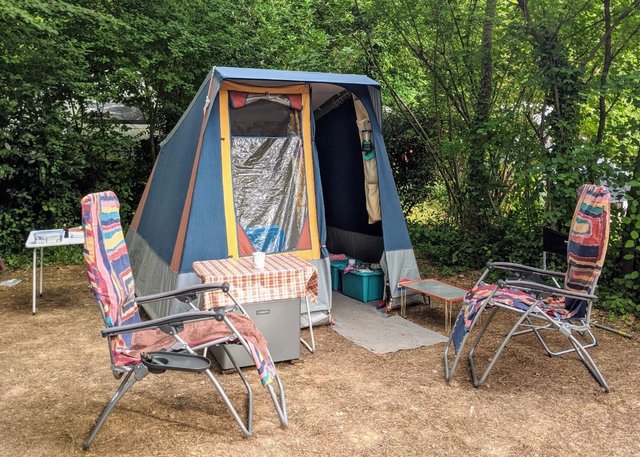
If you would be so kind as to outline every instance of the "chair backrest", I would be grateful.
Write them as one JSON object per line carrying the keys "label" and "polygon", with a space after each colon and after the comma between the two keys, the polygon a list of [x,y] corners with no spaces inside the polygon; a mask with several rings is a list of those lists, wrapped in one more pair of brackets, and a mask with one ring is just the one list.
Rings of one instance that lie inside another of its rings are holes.
{"label": "chair backrest", "polygon": [[579,197],[574,213],[570,229],[567,250],[567,269],[565,277],[565,289],[579,292],[594,293],[602,268],[608,247],[610,219],[610,192],[606,187],[589,184],[581,186],[578,190]]}
{"label": "chair backrest", "polygon": [[[134,323],[140,321],[137,305],[134,299],[135,295],[134,281],[120,221],[119,202],[115,194],[111,191],[89,194],[82,199],[82,222],[85,236],[84,257],[87,275],[95,297],[102,311],[106,326],[110,327]],[[115,339],[112,343],[112,351],[117,352],[130,345],[130,334]]]}

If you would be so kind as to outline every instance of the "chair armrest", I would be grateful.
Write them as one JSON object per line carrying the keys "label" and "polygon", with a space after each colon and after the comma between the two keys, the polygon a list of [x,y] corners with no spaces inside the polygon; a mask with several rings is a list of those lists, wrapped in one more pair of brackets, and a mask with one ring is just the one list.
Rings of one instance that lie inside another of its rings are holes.
{"label": "chair armrest", "polygon": [[235,307],[220,307],[210,311],[196,311],[176,314],[142,322],[114,327],[108,327],[101,330],[102,337],[112,336],[123,333],[127,333],[158,328],[162,326],[180,324],[193,321],[211,319],[221,320],[224,315]]}
{"label": "chair armrest", "polygon": [[201,293],[213,290],[221,290],[225,293],[229,292],[230,285],[226,282],[221,284],[208,283],[195,285],[183,288],[140,297],[135,298],[136,303],[146,303],[165,299],[193,294]]}
{"label": "chair armrest", "polygon": [[533,282],[529,281],[513,280],[499,280],[497,284],[500,288],[513,287],[528,290],[543,292],[555,295],[582,300],[588,300],[597,301],[597,296],[590,294],[585,294],[558,288]]}
{"label": "chair armrest", "polygon": [[506,262],[490,262],[485,266],[489,269],[499,269],[512,271],[527,272],[548,276],[555,277],[564,277],[565,273],[533,267],[525,265],[518,264]]}

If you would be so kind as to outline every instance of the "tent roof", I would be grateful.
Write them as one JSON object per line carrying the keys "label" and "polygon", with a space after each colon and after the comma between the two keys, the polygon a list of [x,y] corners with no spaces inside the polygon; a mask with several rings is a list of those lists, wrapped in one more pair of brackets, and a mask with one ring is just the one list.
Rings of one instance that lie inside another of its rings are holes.
{"label": "tent roof", "polygon": [[[272,87],[282,86],[292,83],[305,83],[312,84],[313,90],[312,107],[314,111],[337,93],[344,89],[367,92],[376,99],[373,101],[375,113],[379,123],[381,114],[380,84],[367,76],[361,75],[279,70],[230,67],[212,67],[189,106],[173,129],[161,143],[161,147],[168,143],[176,131],[180,129],[185,118],[197,102],[204,102],[208,85],[212,78],[219,83],[225,80],[232,80],[238,82],[244,82],[255,86]],[[214,93],[214,99],[218,94]]]}
{"label": "tent roof", "polygon": [[283,81],[313,83],[326,83],[344,85],[358,85],[371,86],[379,88],[380,86],[375,80],[363,75],[341,74],[298,71],[291,71],[247,68],[225,67],[215,67],[214,71],[214,75],[219,81],[224,80],[238,80]]}

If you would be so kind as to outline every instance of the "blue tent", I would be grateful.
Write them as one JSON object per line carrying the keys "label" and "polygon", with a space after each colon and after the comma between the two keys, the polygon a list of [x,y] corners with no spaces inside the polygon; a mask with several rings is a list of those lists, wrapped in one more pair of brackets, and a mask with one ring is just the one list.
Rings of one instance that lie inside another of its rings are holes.
{"label": "blue tent", "polygon": [[[305,72],[217,67],[210,72],[183,116],[161,145],[160,152],[127,235],[127,242],[139,292],[147,294],[200,282],[191,269],[194,261],[250,255],[252,251],[291,252],[312,262],[319,271],[320,295],[312,310],[327,315],[331,308],[331,294],[329,252],[346,254],[364,261],[382,263],[394,299],[398,298],[397,283],[402,278],[417,279],[419,275],[381,132],[381,101],[379,84],[366,76]],[[153,317],[179,311],[181,303],[165,303],[147,310]]]}

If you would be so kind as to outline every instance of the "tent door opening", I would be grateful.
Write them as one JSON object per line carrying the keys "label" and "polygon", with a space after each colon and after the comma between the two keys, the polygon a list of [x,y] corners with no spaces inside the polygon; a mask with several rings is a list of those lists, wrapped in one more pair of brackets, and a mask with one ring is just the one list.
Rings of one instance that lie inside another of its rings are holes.
{"label": "tent door opening", "polygon": [[[379,198],[377,193],[372,200],[367,195],[373,187],[377,191],[377,169],[370,167],[376,162],[367,159],[366,154],[372,151],[363,151],[363,133],[368,127],[362,114],[363,107],[348,91],[338,94],[315,111],[315,137],[322,184],[327,232],[327,249],[333,253],[342,253],[365,262],[379,262],[384,250]],[[377,205],[378,217],[372,217],[371,206]]]}

